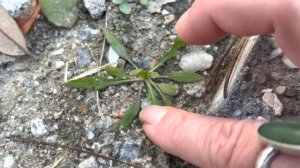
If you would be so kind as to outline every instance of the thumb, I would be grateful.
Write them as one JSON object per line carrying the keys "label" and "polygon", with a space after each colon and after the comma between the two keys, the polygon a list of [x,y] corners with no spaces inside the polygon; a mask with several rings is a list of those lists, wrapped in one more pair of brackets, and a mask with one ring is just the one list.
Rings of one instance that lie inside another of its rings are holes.
{"label": "thumb", "polygon": [[172,154],[200,167],[236,167],[251,168],[255,166],[255,161],[263,146],[260,142],[256,131],[261,123],[257,121],[247,120],[239,121],[205,116],[187,112],[182,110],[170,107],[151,106],[147,108],[140,113],[140,118],[144,123],[143,129],[151,140],[168,153]]}

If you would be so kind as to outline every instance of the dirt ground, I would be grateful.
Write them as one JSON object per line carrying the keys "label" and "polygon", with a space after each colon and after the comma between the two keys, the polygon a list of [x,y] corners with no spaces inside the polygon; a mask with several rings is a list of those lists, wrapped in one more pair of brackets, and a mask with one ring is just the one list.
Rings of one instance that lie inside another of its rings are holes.
{"label": "dirt ground", "polygon": [[[64,85],[65,67],[68,62],[68,79],[98,65],[101,54],[103,36],[99,30],[105,26],[105,16],[99,20],[92,20],[84,6],[81,0],[78,5],[79,9],[79,20],[73,28],[69,29],[59,28],[51,24],[41,15],[38,19],[32,31],[26,37],[30,50],[40,56],[40,60],[35,61],[27,57],[16,57],[0,56],[0,165],[4,165],[6,159],[11,159],[15,162],[13,167],[51,167],[57,160],[64,157],[57,167],[79,167],[85,164],[91,167],[126,167],[122,164],[93,157],[85,153],[71,152],[58,147],[51,148],[41,145],[33,145],[11,141],[7,138],[16,135],[33,139],[80,148],[148,167],[193,167],[174,157],[169,156],[152,144],[142,131],[142,124],[138,119],[127,130],[121,131],[117,128],[120,117],[133,99],[138,95],[138,87],[136,83],[130,85],[112,86],[97,95],[96,91],[89,90],[71,89]],[[235,86],[235,91],[230,95],[228,103],[214,114],[219,116],[242,119],[250,117],[254,119],[261,116],[269,120],[283,120],[300,122],[300,69],[290,69],[283,64],[280,56],[270,59],[270,54],[275,48],[271,36],[263,36],[256,45]],[[176,17],[171,23],[166,23],[165,16],[159,13],[149,13],[146,8],[133,2],[133,12],[126,16],[120,13],[117,6],[108,1],[106,16],[108,23],[108,28],[118,36],[130,51],[133,60],[141,66],[148,65],[151,60],[160,58],[170,47],[173,40],[177,37],[174,28],[177,19],[190,5],[191,1],[179,1],[162,6]],[[205,104],[201,103],[204,97],[196,93],[201,93],[202,83],[207,81],[213,69],[214,65],[209,71],[199,73],[204,76],[204,81],[194,84],[184,85],[178,84],[181,92],[174,99],[176,106],[190,111],[204,113],[209,106],[209,102]],[[279,86],[286,86],[286,90],[283,94],[278,96],[284,105],[283,117],[274,117],[274,111],[262,101],[262,90],[270,88],[274,91]],[[227,39],[211,46],[189,46],[184,53],[194,50],[203,50],[215,56],[214,66],[226,47]],[[178,65],[180,58],[167,64],[161,71],[179,69]],[[123,30],[116,30],[121,21],[128,23]],[[90,59],[80,60],[82,54],[87,54]],[[35,127],[40,127],[40,132],[33,134]],[[103,60],[103,64],[107,63],[106,56]],[[191,90],[197,90],[193,93],[187,93]],[[132,68],[126,64],[125,69]],[[99,96],[98,104],[95,96]],[[108,48],[106,44],[105,54]],[[209,96],[215,94],[211,92]]]}

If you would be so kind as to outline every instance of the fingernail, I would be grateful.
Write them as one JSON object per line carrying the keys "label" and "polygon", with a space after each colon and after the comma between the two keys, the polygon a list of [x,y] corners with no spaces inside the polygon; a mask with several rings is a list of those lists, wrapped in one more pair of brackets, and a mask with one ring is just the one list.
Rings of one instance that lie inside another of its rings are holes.
{"label": "fingernail", "polygon": [[144,109],[140,112],[139,117],[145,124],[148,124],[153,125],[159,123],[161,120],[165,115],[168,111],[166,107],[158,106],[151,106]]}

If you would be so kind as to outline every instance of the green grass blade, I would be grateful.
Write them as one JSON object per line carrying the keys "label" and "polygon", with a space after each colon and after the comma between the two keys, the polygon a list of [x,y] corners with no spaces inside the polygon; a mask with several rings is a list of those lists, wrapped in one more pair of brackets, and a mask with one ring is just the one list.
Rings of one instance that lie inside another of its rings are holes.
{"label": "green grass blade", "polygon": [[158,94],[154,88],[153,88],[149,82],[149,81],[146,80],[145,82],[147,87],[147,91],[148,97],[151,102],[152,105],[161,105],[161,102],[158,98]]}
{"label": "green grass blade", "polygon": [[150,71],[153,71],[165,64],[166,62],[176,57],[179,53],[179,49],[180,49],[186,46],[187,44],[187,43],[179,39],[176,39],[176,40],[173,45],[170,51],[167,52],[162,58]]}
{"label": "green grass blade", "polygon": [[96,87],[97,83],[98,82],[94,79],[96,78],[90,77],[84,77],[79,79],[67,81],[65,84],[67,86],[72,88],[76,88],[91,89]]}
{"label": "green grass blade", "polygon": [[166,83],[161,83],[157,84],[161,91],[165,94],[171,96],[175,96],[179,93],[178,92],[174,86]]}
{"label": "green grass blade", "polygon": [[167,78],[174,81],[181,82],[196,82],[202,80],[202,77],[199,75],[195,73],[191,72],[180,71],[176,71],[165,75],[166,77]]}
{"label": "green grass blade", "polygon": [[106,39],[111,46],[116,52],[119,56],[127,61],[135,67],[137,68],[137,67],[129,57],[129,55],[126,48],[114,34],[106,28],[103,28],[101,29]]}
{"label": "green grass blade", "polygon": [[126,73],[124,70],[116,67],[111,66],[107,66],[106,68],[105,66],[105,70],[110,76],[121,79],[126,79],[128,75]]}

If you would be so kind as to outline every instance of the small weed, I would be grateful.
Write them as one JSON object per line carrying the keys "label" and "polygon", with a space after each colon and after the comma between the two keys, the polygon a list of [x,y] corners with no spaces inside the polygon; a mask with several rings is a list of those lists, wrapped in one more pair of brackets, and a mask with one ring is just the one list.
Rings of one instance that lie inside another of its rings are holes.
{"label": "small weed", "polygon": [[[131,5],[130,4],[127,0],[114,0],[112,1],[113,3],[118,5],[120,11],[125,14],[130,14],[130,13],[132,9]],[[148,0],[139,0],[139,3],[142,5],[147,6],[149,2]]]}
{"label": "small weed", "polygon": [[141,83],[141,85],[137,100],[132,103],[126,111],[125,115],[124,115],[119,124],[120,129],[123,129],[129,126],[138,115],[141,105],[141,91],[143,86],[145,86],[147,90],[147,96],[151,103],[157,105],[163,105],[172,106],[172,103],[168,96],[177,96],[177,91],[173,85],[167,83],[157,82],[161,79],[166,79],[171,80],[177,82],[183,82],[185,83],[198,81],[202,79],[200,75],[192,72],[176,71],[161,75],[156,70],[162,66],[168,61],[176,57],[179,53],[180,49],[186,46],[186,43],[178,39],[174,43],[172,47],[153,68],[149,69],[142,69],[135,65],[133,61],[129,57],[127,50],[116,37],[116,36],[107,29],[103,27],[102,31],[105,37],[112,47],[119,55],[122,58],[131,64],[131,65],[136,68],[128,72],[126,72],[122,69],[115,67],[110,66],[105,68],[107,74],[114,78],[108,78],[103,76],[85,77],[79,79],[73,80],[66,82],[66,85],[73,88],[82,88],[89,89],[102,90],[110,86],[114,85],[118,85],[126,83],[139,82]]}
{"label": "small weed", "polygon": [[119,22],[115,24],[117,32],[118,31],[123,31],[121,32],[125,31],[125,29],[129,24],[130,23],[124,20],[123,20],[119,21]]}

